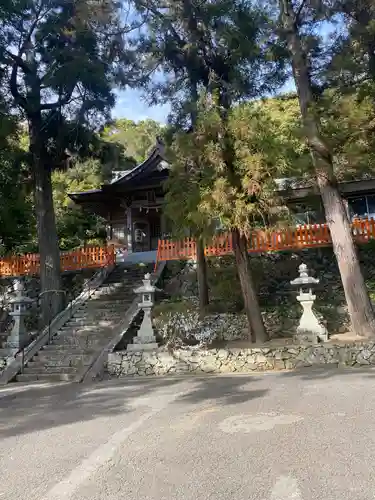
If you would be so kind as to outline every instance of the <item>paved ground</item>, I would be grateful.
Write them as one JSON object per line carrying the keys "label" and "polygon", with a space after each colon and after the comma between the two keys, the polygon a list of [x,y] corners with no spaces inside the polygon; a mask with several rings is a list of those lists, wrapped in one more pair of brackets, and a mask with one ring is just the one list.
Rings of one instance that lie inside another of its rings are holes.
{"label": "paved ground", "polygon": [[95,385],[15,386],[0,390],[0,500],[204,500],[371,500],[375,499],[375,372],[330,370],[253,376],[226,376],[186,379],[134,379],[118,382],[103,382]]}

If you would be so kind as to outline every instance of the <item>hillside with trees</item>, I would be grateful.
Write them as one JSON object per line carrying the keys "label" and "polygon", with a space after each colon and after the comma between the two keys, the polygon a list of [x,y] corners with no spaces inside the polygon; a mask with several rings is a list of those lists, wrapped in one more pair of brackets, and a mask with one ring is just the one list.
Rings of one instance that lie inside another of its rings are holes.
{"label": "hillside with trees", "polygon": [[[274,180],[278,177],[297,177],[313,180],[319,187],[354,329],[360,335],[371,336],[375,329],[374,317],[362,275],[350,226],[337,185],[339,180],[365,178],[373,175],[374,127],[374,98],[373,1],[279,0],[259,4],[251,1],[135,0],[97,4],[86,1],[15,0],[0,6],[0,191],[1,253],[40,252],[42,290],[60,289],[60,251],[103,240],[103,222],[82,212],[70,203],[67,192],[96,188],[110,180],[112,171],[127,170],[143,160],[158,135],[164,137],[172,167],[166,209],[174,220],[176,236],[187,219],[198,242],[198,264],[202,311],[209,302],[203,245],[218,223],[232,233],[236,263],[249,325],[249,337],[266,340],[245,243],[252,231],[275,216]],[[114,122],[111,117],[118,89],[139,89],[150,104],[170,104],[171,111],[166,127],[147,119],[136,124],[125,117]],[[282,95],[282,90],[293,81],[297,94]],[[62,307],[60,298],[55,297],[54,313]],[[323,36],[326,26],[332,31],[329,37]]]}

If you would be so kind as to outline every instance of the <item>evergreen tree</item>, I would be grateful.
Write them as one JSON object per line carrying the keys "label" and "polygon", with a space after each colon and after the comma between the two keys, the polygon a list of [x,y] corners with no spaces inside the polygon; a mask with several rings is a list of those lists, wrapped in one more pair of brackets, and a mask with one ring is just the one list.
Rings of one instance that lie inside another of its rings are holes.
{"label": "evergreen tree", "polygon": [[[148,29],[146,35],[141,37],[136,48],[137,52],[145,54],[144,60],[149,66],[163,70],[166,76],[166,83],[158,83],[153,87],[155,99],[163,97],[174,102],[174,119],[186,124],[192,108],[190,93],[193,84],[200,90],[206,88],[215,101],[221,124],[221,135],[217,144],[222,156],[223,177],[230,187],[229,191],[241,191],[241,178],[235,168],[234,140],[228,121],[233,105],[241,99],[260,97],[281,84],[284,76],[282,57],[274,57],[280,48],[273,44],[271,18],[265,10],[246,0],[220,0],[215,2],[190,0],[158,1],[135,0],[135,6],[144,17]],[[231,227],[237,264],[251,336],[260,340],[267,339],[251,275],[247,252],[246,227],[233,223]]]}
{"label": "evergreen tree", "polygon": [[308,52],[309,44],[305,43],[305,35],[302,27],[309,28],[315,24],[314,20],[319,19],[320,12],[311,7],[309,2],[296,2],[292,0],[279,0],[281,33],[286,42],[290,56],[293,73],[297,89],[304,132],[311,154],[317,182],[321,195],[327,222],[329,226],[335,255],[337,259],[353,329],[357,335],[368,337],[374,336],[375,330],[375,317],[361,270],[356,248],[352,237],[350,224],[347,215],[338,187],[334,167],[332,151],[322,134],[320,118],[316,108],[316,99],[314,95],[313,66],[313,60]]}
{"label": "evergreen tree", "polygon": [[[34,194],[39,250],[41,261],[41,285],[44,292],[61,289],[59,248],[53,202],[51,176],[53,168],[63,165],[67,158],[66,129],[64,125],[68,122],[81,125],[89,122],[91,127],[98,126],[107,116],[114,103],[112,85],[116,80],[123,83],[123,66],[128,62],[123,59],[123,38],[124,28],[121,24],[118,6],[112,1],[97,3],[86,0],[16,0],[6,5],[0,32],[0,70],[4,76],[7,96],[13,98],[13,103],[27,122],[29,138],[29,162]],[[53,316],[61,309],[63,302],[61,294],[54,294],[51,301],[52,307],[50,312],[48,294],[44,294],[45,302],[42,306],[43,317]]]}

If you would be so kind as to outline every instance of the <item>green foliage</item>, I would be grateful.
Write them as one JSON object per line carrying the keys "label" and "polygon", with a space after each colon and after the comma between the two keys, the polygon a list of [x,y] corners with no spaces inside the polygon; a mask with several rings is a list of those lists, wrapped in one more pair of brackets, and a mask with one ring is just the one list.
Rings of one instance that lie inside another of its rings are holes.
{"label": "green foliage", "polygon": [[[193,0],[133,0],[134,9],[139,19],[147,28],[138,36],[132,38],[132,47],[137,59],[139,72],[143,75],[138,84],[147,90],[147,99],[152,103],[159,103],[167,102],[171,104],[170,123],[176,128],[188,129],[194,121],[198,92],[217,85],[221,82],[225,82],[227,91],[232,100],[255,98],[280,86],[284,82],[286,72],[283,56],[284,48],[278,44],[274,34],[275,25],[272,19],[271,13],[264,3],[257,5],[253,2],[238,0],[219,0],[214,2],[207,0],[198,3]],[[160,71],[164,76],[163,80],[157,77]]]}
{"label": "green foliage", "polygon": [[[375,112],[372,96],[359,97],[358,93],[341,93],[339,89],[328,89],[320,97],[315,108],[321,119],[321,128],[334,156],[334,162],[335,174],[339,180],[349,180],[373,177],[375,160],[374,155],[375,146],[374,141]],[[304,139],[300,121],[301,117],[297,97],[294,94],[260,100],[256,104],[264,120],[268,120],[269,132],[277,137],[280,154],[279,161],[284,162],[283,166],[280,170],[280,176],[289,177],[295,177],[308,180],[314,175],[310,153]]]}
{"label": "green foliage", "polygon": [[[39,110],[47,114],[53,110],[55,116],[60,114],[77,118],[81,121],[91,119],[95,124],[102,116],[107,114],[114,102],[112,87],[114,81],[120,81],[124,71],[120,64],[123,56],[123,46],[120,34],[124,28],[121,24],[119,6],[114,2],[95,3],[85,0],[72,1],[28,0],[17,0],[10,4],[1,29],[5,46],[1,52],[0,63],[4,68],[17,69],[19,78],[16,82],[9,77],[8,85],[15,102],[28,114]],[[22,82],[28,84],[23,87]]]}
{"label": "green foliage", "polygon": [[[126,30],[121,18],[120,4],[114,1],[94,2],[87,0],[16,0],[5,5],[6,9],[0,13],[0,70],[2,89],[15,111],[28,121],[29,151],[27,160],[34,196],[35,217],[37,222],[38,248],[42,266],[49,265],[49,272],[41,274],[43,292],[61,287],[59,246],[69,246],[74,243],[65,240],[65,230],[72,230],[72,222],[66,219],[60,226],[62,240],[59,245],[58,230],[55,217],[50,215],[54,213],[51,173],[55,168],[66,168],[74,155],[82,156],[82,147],[90,143],[90,135],[107,120],[115,103],[114,84],[124,82],[124,69],[130,61],[124,59],[124,48],[122,36]],[[42,314],[44,322],[52,314],[57,314],[63,307],[62,298],[56,293],[47,304],[47,294],[42,300]],[[81,232],[86,233],[87,228],[83,227]],[[75,241],[80,241],[80,235]]]}
{"label": "green foliage", "polygon": [[[48,164],[54,167],[53,184],[57,226],[61,247],[65,249],[102,238],[102,221],[73,207],[66,193],[96,188],[109,179],[112,170],[125,170],[144,160],[158,136],[166,130],[151,119],[135,122],[125,119],[115,120],[100,130],[114,103],[113,87],[128,82],[146,90],[152,103],[171,102],[172,137],[169,152],[172,167],[165,210],[174,227],[174,236],[181,237],[188,225],[192,232],[209,238],[218,227],[239,227],[246,232],[257,226],[271,223],[270,214],[278,201],[273,195],[274,177],[312,177],[311,160],[300,125],[300,112],[296,95],[254,100],[278,89],[285,79],[287,70],[284,44],[275,38],[277,2],[259,3],[227,0],[194,2],[190,0],[133,0],[134,23],[144,22],[148,30],[127,35],[133,26],[123,24],[119,7],[114,1],[97,4],[87,1],[14,0],[1,3],[0,10],[0,197],[1,252],[36,250],[29,158],[23,153],[29,148],[28,131],[20,132],[20,120],[38,106],[43,122],[41,139],[48,155]],[[373,175],[374,155],[374,100],[375,62],[373,45],[375,4],[373,0],[322,0],[306,3],[300,13],[305,29],[302,34],[312,69],[313,84],[335,85],[335,90],[319,88],[316,106],[325,136],[334,155],[336,174],[339,179],[352,179]],[[234,177],[230,175],[223,159],[222,137],[226,134],[234,139]],[[224,125],[222,111],[215,100],[223,89],[227,89],[231,109],[228,123]],[[321,19],[340,22],[332,25],[333,35],[325,40],[312,29]],[[36,76],[41,94],[38,103],[28,90],[31,86],[30,75]],[[10,75],[15,68],[18,75],[16,86]],[[348,31],[339,29],[341,20],[346,20]],[[161,70],[165,79],[153,78]],[[124,41],[130,41],[130,50],[125,50]],[[204,96],[197,109],[198,95]],[[24,116],[14,112],[22,108]]]}
{"label": "green foliage", "polygon": [[[213,233],[219,219],[224,228],[239,228],[248,234],[255,226],[268,224],[271,209],[275,209],[279,201],[275,195],[274,179],[283,175],[289,166],[284,152],[289,143],[273,133],[277,126],[269,114],[264,114],[262,106],[247,104],[235,106],[230,114],[226,131],[217,106],[203,95],[195,129],[188,134],[177,134],[170,148],[169,153],[173,167],[168,185],[167,204],[167,213],[177,229],[182,227],[183,221],[188,221],[206,234]],[[233,139],[233,160],[234,172],[230,175],[224,158],[221,137],[228,133]]]}
{"label": "green foliage", "polygon": [[375,111],[373,98],[369,96],[359,98],[358,94],[341,93],[337,88],[335,91],[329,90],[324,93],[319,103],[319,111],[322,118],[322,129],[333,152],[335,160],[335,172],[339,180],[349,180],[373,177],[375,173],[374,167],[375,163],[375,137],[374,133],[375,127]]}
{"label": "green foliage", "polygon": [[[335,22],[337,27],[331,37],[333,41],[328,60],[324,68],[323,76],[329,86],[339,88],[343,93],[356,94],[363,97],[370,96],[373,100],[375,96],[375,6],[374,0],[321,0],[326,7],[327,17]],[[340,24],[345,24],[346,30],[340,29]]]}
{"label": "green foliage", "polygon": [[0,256],[11,252],[22,253],[33,250],[35,242],[35,233],[29,229],[33,226],[33,218],[30,193],[25,180],[28,176],[24,161],[24,152],[20,144],[20,131],[17,125],[17,120],[9,114],[9,108],[0,96],[0,228]]}
{"label": "green foliage", "polygon": [[14,170],[12,165],[4,161],[4,149],[0,155],[0,225],[1,229],[0,236],[0,255],[4,255],[10,253],[23,253],[33,251],[35,247],[35,233],[32,229],[34,224],[32,209],[31,197],[22,181],[22,177]]}
{"label": "green foliage", "polygon": [[125,157],[133,160],[133,165],[140,163],[146,158],[151,148],[155,146],[157,137],[161,135],[162,131],[161,125],[156,121],[149,119],[136,122],[124,118],[116,120],[112,123],[103,129],[102,138],[107,142],[123,146]]}
{"label": "green foliage", "polygon": [[74,205],[68,196],[68,193],[85,191],[91,189],[99,188],[102,183],[102,171],[100,163],[96,160],[89,160],[83,163],[78,163],[73,167],[64,172],[60,171],[54,172],[52,179],[54,195],[54,201],[60,249],[67,250],[87,244],[103,244],[105,237],[105,226],[103,221],[95,215],[83,212],[81,208]]}
{"label": "green foliage", "polygon": [[[137,124],[125,119],[121,123],[127,123],[131,129],[127,143],[122,143],[121,138],[108,135],[108,129],[99,135],[91,131],[86,127],[76,127],[74,140],[76,152],[62,168],[55,169],[52,175],[52,183],[57,230],[60,249],[69,250],[87,244],[103,244],[105,237],[105,225],[101,218],[84,211],[75,205],[68,196],[68,193],[100,188],[103,183],[110,178],[112,170],[132,168],[136,163],[133,158],[129,163],[129,157],[136,151],[144,158],[155,143],[157,134],[161,127],[155,122],[141,122]],[[0,207],[1,239],[0,254],[38,252],[34,214],[34,204],[29,181],[25,183],[28,178],[27,152],[30,140],[24,127],[17,129],[17,122],[4,112],[0,129]],[[65,134],[73,136],[73,130],[68,122],[64,124]],[[69,143],[73,145],[73,139],[68,139]],[[139,133],[139,140],[137,143],[137,133]],[[51,124],[51,130],[56,126]],[[113,124],[117,128],[117,121]]]}

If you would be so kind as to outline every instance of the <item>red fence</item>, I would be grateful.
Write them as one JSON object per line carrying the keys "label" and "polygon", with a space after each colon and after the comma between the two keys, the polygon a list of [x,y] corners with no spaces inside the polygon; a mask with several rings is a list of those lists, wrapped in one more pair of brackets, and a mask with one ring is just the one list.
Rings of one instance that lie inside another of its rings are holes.
{"label": "red fence", "polygon": [[[317,224],[279,230],[254,230],[248,240],[248,249],[249,253],[257,253],[275,251],[296,250],[306,248],[312,248],[332,245],[328,224]],[[194,239],[188,238],[179,241],[165,240],[158,240],[157,262],[162,261],[192,259],[196,259],[196,243]],[[210,244],[205,247],[205,254],[207,257],[214,256],[223,256],[233,253],[232,235],[230,233],[215,237]],[[358,220],[352,223],[352,230],[354,239],[359,243],[363,243],[375,238],[375,222],[373,218],[368,220]]]}
{"label": "red fence", "polygon": [[[89,268],[99,268],[109,266],[115,264],[115,250],[113,246],[101,247],[94,247],[88,246],[69,252],[62,252],[60,257],[61,271],[71,271]],[[0,259],[0,276],[13,276],[38,275],[40,272],[40,259],[39,254],[28,254],[20,256],[13,256],[6,258]]]}

